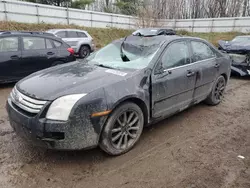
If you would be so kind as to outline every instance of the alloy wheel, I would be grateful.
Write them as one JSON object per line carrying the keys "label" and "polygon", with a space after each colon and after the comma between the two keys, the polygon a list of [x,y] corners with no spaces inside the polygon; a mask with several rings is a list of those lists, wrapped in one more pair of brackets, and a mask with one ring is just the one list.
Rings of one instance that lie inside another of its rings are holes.
{"label": "alloy wheel", "polygon": [[214,94],[215,98],[217,101],[221,101],[222,99],[225,88],[225,84],[224,80],[219,80],[217,84],[216,85]]}
{"label": "alloy wheel", "polygon": [[114,125],[111,131],[111,142],[113,146],[117,149],[125,150],[126,149],[133,145],[136,140],[136,139],[138,136],[140,128],[139,116],[137,112],[132,110],[128,110],[121,113],[116,120]]}

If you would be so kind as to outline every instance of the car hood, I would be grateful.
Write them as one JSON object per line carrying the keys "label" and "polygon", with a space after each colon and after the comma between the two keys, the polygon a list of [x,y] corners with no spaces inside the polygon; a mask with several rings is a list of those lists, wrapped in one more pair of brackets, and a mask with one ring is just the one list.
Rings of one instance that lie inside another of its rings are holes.
{"label": "car hood", "polygon": [[93,91],[111,84],[116,83],[125,79],[129,77],[133,72],[129,71],[125,71],[110,69],[105,68],[87,64],[83,63],[75,62],[54,67],[37,72],[25,78],[18,82],[16,86],[18,90],[24,94],[37,99],[48,100],[53,100],[61,96],[72,94],[89,93]]}
{"label": "car hood", "polygon": [[236,52],[240,53],[249,52],[250,50],[250,43],[248,42],[242,41],[244,42],[240,42],[226,41],[220,40],[218,41],[219,47],[228,52],[233,52],[238,53]]}

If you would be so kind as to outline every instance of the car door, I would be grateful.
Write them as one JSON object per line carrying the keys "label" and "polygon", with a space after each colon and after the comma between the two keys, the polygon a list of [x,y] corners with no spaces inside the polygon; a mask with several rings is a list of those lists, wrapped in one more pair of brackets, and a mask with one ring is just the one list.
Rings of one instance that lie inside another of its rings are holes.
{"label": "car door", "polygon": [[210,47],[210,46],[203,42],[204,41],[195,40],[191,40],[190,42],[192,53],[192,63],[196,65],[198,69],[197,75],[197,79],[195,87],[194,96],[194,101],[197,103],[203,100],[207,97],[211,90],[214,82],[217,77],[218,77],[219,71],[219,63],[217,63],[216,59],[216,55]]}
{"label": "car door", "polygon": [[168,116],[186,108],[192,103],[194,90],[196,79],[196,70],[194,66],[190,64],[191,60],[189,46],[187,41],[178,41],[170,44],[168,46],[165,50],[160,58],[158,64],[152,77],[152,114],[154,118],[158,118],[164,116]]}
{"label": "car door", "polygon": [[20,61],[21,57],[20,40],[18,36],[9,36],[7,37],[1,37],[0,40],[0,80],[3,81],[9,81],[13,80],[13,81],[18,79],[23,75],[20,75]]}
{"label": "car door", "polygon": [[46,48],[46,42],[45,38],[41,37],[33,36],[23,36],[22,39],[22,66],[23,74],[25,74],[25,76],[37,71],[51,66],[51,56],[55,55],[53,53],[53,52]]}
{"label": "car door", "polygon": [[79,38],[76,31],[67,31],[67,38],[64,39],[65,42],[69,45],[75,50],[77,49],[78,41],[79,43]]}

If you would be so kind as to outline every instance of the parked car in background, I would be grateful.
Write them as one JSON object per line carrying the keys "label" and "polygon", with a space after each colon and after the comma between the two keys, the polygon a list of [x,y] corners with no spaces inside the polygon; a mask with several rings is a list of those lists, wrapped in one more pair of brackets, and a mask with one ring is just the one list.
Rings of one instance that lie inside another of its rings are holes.
{"label": "parked car in background", "polygon": [[46,31],[49,33],[51,33],[58,37],[59,37],[73,48],[76,54],[79,55],[80,58],[84,58],[88,56],[89,54],[95,50],[95,45],[92,38],[87,31],[80,30],[74,29],[53,29]]}
{"label": "parked car in background", "polygon": [[47,33],[39,32],[33,32],[1,31],[0,34],[0,82],[3,83],[9,82],[13,82],[17,81],[26,76],[34,72],[56,65],[70,62],[75,61],[74,52],[72,48],[67,44],[60,39],[51,34]]}
{"label": "parked car in background", "polygon": [[129,36],[124,39],[117,40],[90,55],[84,62],[58,66],[35,73],[17,83],[8,99],[7,107],[10,123],[14,130],[34,144],[53,149],[66,150],[75,150],[91,148],[99,146],[107,153],[113,155],[119,155],[128,151],[136,144],[140,137],[144,126],[154,123],[181,111],[204,100],[210,105],[218,105],[222,100],[224,91],[230,76],[230,60],[210,44],[204,40],[197,38],[161,35],[153,37]]}
{"label": "parked car in background", "polygon": [[134,32],[133,33],[134,36],[139,36],[150,37],[160,35],[176,35],[176,31],[170,28],[141,28],[143,29],[139,29]]}
{"label": "parked car in background", "polygon": [[249,76],[250,74],[250,36],[248,35],[244,36],[239,36],[235,37],[232,41],[224,41],[222,40],[218,41],[219,46],[219,50],[224,51],[222,52],[227,53],[232,60],[232,74],[234,74],[242,76]]}

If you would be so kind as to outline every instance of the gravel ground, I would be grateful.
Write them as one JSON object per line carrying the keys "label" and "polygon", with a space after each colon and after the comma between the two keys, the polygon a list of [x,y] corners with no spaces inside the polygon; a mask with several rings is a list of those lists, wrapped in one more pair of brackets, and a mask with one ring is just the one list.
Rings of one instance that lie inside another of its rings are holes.
{"label": "gravel ground", "polygon": [[[46,150],[33,147],[24,142],[14,133],[9,125],[5,108],[5,102],[10,91],[13,85],[1,86],[0,91],[0,99],[1,103],[0,110],[0,187],[7,188],[17,187],[24,188],[32,187],[37,188],[43,187],[58,188],[70,187],[83,188],[111,188],[115,187],[124,188],[150,188],[172,187],[183,188],[201,188],[205,187],[214,188],[250,188],[250,119],[249,115],[250,105],[250,80],[235,78],[230,80],[224,100],[219,106],[211,107],[204,104],[200,104],[157,124],[145,129],[140,141],[132,151],[122,156],[116,157],[111,157],[105,154],[97,148],[89,151],[67,152],[62,152]],[[244,156],[244,159],[237,156]]]}

